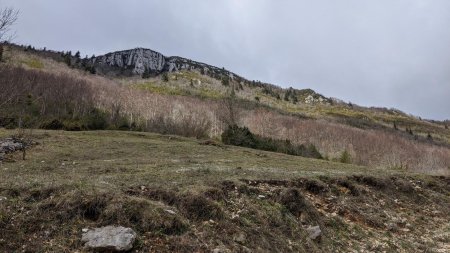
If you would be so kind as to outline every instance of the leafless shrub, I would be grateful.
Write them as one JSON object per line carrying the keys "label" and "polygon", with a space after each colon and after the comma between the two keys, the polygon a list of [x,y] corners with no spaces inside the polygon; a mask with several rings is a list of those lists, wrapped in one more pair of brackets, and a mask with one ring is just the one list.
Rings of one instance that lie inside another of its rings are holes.
{"label": "leafless shrub", "polygon": [[196,116],[197,115],[185,115],[180,118],[166,117],[162,115],[153,118],[148,120],[146,124],[146,130],[152,132],[156,132],[164,134],[171,134],[199,138],[204,138],[208,137],[209,130],[211,125],[208,119]]}
{"label": "leafless shrub", "polygon": [[229,93],[227,97],[221,100],[219,104],[219,109],[217,113],[219,119],[224,125],[229,126],[237,125],[240,118],[240,108],[239,108],[237,99],[235,95],[234,90],[231,90],[233,91]]}
{"label": "leafless shrub", "polygon": [[311,143],[315,145],[321,153],[330,158],[337,158],[346,150],[350,153],[353,163],[363,165],[387,168],[393,168],[405,170],[411,170],[432,173],[448,173],[450,164],[450,149],[432,144],[415,141],[381,129],[365,130],[323,120],[309,120],[299,119],[289,116],[283,115],[264,109],[259,109],[246,112],[242,118],[243,124],[249,127],[252,132],[264,136],[280,139],[288,139],[295,143]]}
{"label": "leafless shrub", "polygon": [[34,70],[27,70],[22,68],[1,66],[0,69],[0,107],[2,114],[12,113],[21,114],[28,108],[33,106],[34,113],[41,115],[53,115],[57,116],[66,115],[72,115],[72,117],[82,116],[88,113],[93,104],[91,87],[86,81],[72,78],[62,75],[56,75]]}

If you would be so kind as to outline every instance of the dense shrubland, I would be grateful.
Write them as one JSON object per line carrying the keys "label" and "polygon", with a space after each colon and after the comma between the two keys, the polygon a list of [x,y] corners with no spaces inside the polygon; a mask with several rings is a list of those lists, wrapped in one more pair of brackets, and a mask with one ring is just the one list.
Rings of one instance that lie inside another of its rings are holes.
{"label": "dense shrubland", "polygon": [[87,81],[60,74],[51,74],[36,70],[27,70],[22,68],[12,67],[0,67],[0,81],[2,92],[0,92],[0,126],[8,128],[22,127],[29,128],[59,129],[72,130],[92,130],[112,128],[120,128],[121,118],[111,118],[109,112],[101,110],[95,106],[95,94],[93,86]]}
{"label": "dense shrubland", "polygon": [[422,170],[438,172],[443,172],[448,171],[450,164],[450,150],[448,147],[436,145],[431,142],[425,142],[416,140],[398,133],[381,129],[361,129],[323,120],[300,120],[290,116],[282,115],[263,109],[246,113],[243,117],[243,124],[249,127],[252,132],[259,135],[279,139],[288,139],[295,143],[311,143],[315,145],[322,154],[332,160],[340,160],[342,153],[346,151],[351,158],[353,163],[363,165],[396,168],[406,170],[410,169],[415,170]]}

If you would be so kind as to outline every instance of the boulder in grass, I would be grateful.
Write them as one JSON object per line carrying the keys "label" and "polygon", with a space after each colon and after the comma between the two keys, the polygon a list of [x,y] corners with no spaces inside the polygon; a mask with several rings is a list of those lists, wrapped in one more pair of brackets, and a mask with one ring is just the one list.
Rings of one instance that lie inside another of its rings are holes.
{"label": "boulder in grass", "polygon": [[104,227],[91,229],[83,229],[82,242],[85,242],[85,247],[97,251],[109,251],[116,252],[127,251],[133,248],[133,245],[137,235],[131,228],[127,228],[119,226],[108,226]]}
{"label": "boulder in grass", "polygon": [[306,230],[308,233],[310,239],[314,240],[320,238],[321,234],[321,230],[319,226],[315,226],[311,227],[308,227]]}

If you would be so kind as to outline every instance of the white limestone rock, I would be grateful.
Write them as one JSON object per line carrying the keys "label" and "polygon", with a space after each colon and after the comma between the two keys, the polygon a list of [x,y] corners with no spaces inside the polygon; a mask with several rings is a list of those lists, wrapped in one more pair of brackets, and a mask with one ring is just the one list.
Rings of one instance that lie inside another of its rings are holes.
{"label": "white limestone rock", "polygon": [[155,72],[159,72],[163,70],[165,66],[166,62],[166,58],[161,54],[149,49],[137,48],[135,49],[115,52],[94,58],[94,63],[96,64],[105,65],[113,67],[126,68],[132,68],[132,73],[135,74],[142,75],[146,69]]}
{"label": "white limestone rock", "polygon": [[82,229],[82,242],[85,242],[85,247],[94,250],[119,252],[122,251],[126,251],[132,249],[135,240],[137,235],[131,228],[127,228],[119,226],[108,226],[99,228],[91,229]]}
{"label": "white limestone rock", "polygon": [[310,239],[314,240],[320,237],[322,232],[319,226],[314,226],[312,227],[308,227],[306,230],[308,233]]}

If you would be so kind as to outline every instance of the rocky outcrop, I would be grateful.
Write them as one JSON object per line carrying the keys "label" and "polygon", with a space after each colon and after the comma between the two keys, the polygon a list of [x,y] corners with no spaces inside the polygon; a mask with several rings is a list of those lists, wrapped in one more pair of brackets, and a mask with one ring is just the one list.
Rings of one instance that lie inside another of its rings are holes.
{"label": "rocky outcrop", "polygon": [[147,70],[151,72],[161,72],[165,68],[166,64],[166,57],[160,53],[147,49],[139,48],[134,49],[109,53],[105,55],[97,57],[92,59],[94,65],[104,69],[108,67],[119,69],[126,69],[131,70],[131,74],[137,74],[141,75]]}
{"label": "rocky outcrop", "polygon": [[0,139],[0,161],[4,160],[6,155],[7,154],[12,153],[18,151],[23,151],[27,148],[35,143],[31,141],[17,138],[6,138],[4,139]]}
{"label": "rocky outcrop", "polygon": [[126,75],[141,75],[146,72],[150,74],[159,74],[163,72],[171,72],[183,70],[197,70],[214,77],[220,77],[227,76],[231,78],[242,78],[222,68],[218,68],[207,64],[194,61],[180,57],[167,57],[160,53],[149,49],[139,48],[134,49],[114,52],[92,58],[91,60],[96,69],[105,74]]}

